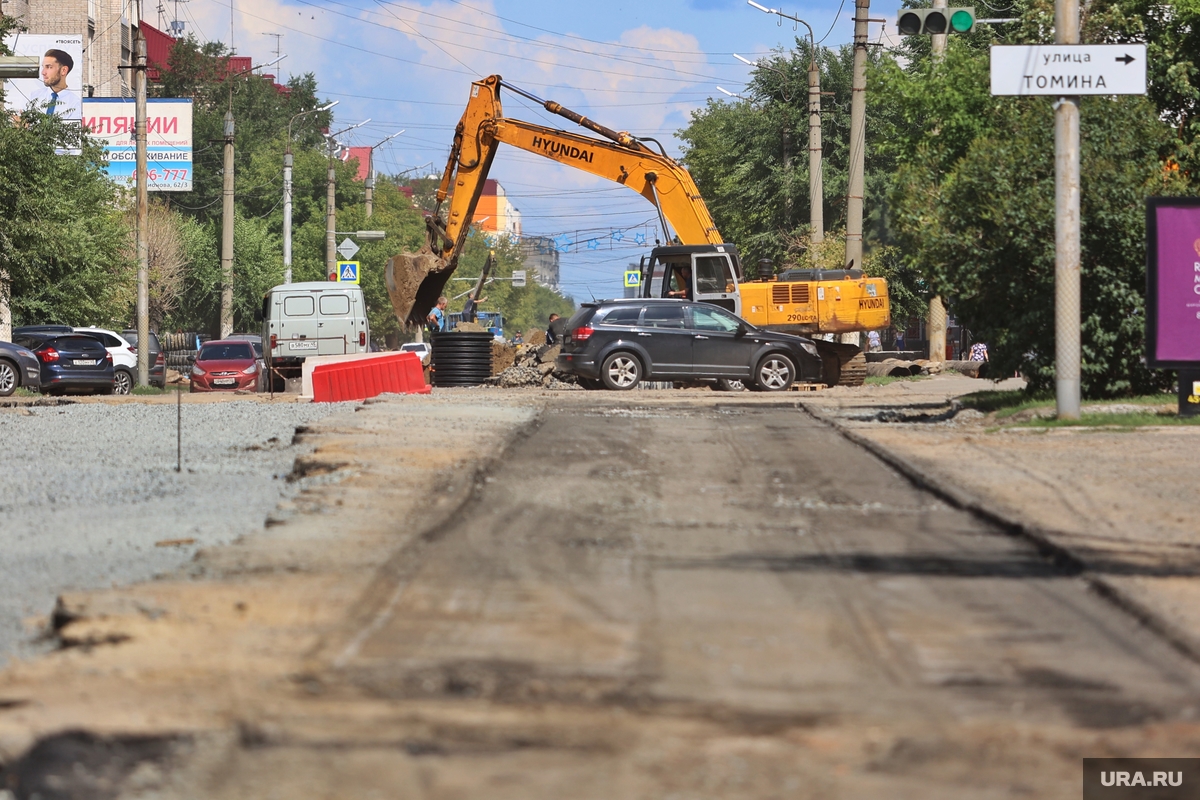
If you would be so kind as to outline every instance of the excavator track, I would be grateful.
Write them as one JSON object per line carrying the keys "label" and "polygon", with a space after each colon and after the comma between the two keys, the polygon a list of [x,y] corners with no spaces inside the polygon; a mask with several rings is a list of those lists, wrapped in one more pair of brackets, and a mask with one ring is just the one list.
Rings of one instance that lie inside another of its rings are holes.
{"label": "excavator track", "polygon": [[837,385],[854,387],[863,385],[867,374],[867,362],[865,352],[860,352],[847,362],[842,365]]}

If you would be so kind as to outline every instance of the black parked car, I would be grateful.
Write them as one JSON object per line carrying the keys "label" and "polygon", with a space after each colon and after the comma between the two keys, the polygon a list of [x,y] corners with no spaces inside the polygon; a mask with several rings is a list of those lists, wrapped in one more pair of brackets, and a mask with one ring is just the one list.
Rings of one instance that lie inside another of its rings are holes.
{"label": "black parked car", "polygon": [[813,341],[799,336],[758,329],[731,313],[713,305],[682,300],[640,298],[585,303],[568,323],[563,347],[555,365],[562,371],[574,373],[591,385],[621,390],[634,388],[640,380],[696,380],[741,381],[749,388],[768,391],[787,390],[795,380],[820,380],[822,364]]}
{"label": "black parked car", "polygon": [[[150,385],[162,389],[166,384],[166,367],[165,358],[157,335],[152,330],[149,335],[150,343],[150,370],[149,379]],[[132,349],[136,354],[138,346],[138,333],[136,329],[126,329],[121,332],[123,337],[130,343]]]}
{"label": "black parked car", "polygon": [[14,342],[32,350],[40,362],[40,380],[42,393],[62,393],[68,390],[92,390],[102,394],[112,394],[114,384],[114,366],[112,357],[102,342],[93,336],[69,333],[24,333],[14,336]]}
{"label": "black parked car", "polygon": [[0,397],[10,396],[19,386],[36,391],[40,388],[41,380],[40,362],[31,350],[18,344],[0,341]]}

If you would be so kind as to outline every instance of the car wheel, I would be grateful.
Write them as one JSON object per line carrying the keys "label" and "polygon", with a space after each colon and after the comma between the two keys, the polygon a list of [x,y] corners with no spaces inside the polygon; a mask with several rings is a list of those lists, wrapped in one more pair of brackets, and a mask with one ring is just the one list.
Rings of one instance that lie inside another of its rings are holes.
{"label": "car wheel", "polygon": [[746,388],[744,381],[737,379],[718,379],[712,388],[718,391],[744,391]]}
{"label": "car wheel", "polygon": [[0,360],[0,397],[6,397],[12,395],[19,384],[19,373],[14,365],[7,361]]}
{"label": "car wheel", "polygon": [[796,369],[792,360],[786,356],[778,353],[766,355],[759,364],[755,373],[755,381],[759,388],[765,391],[782,391],[788,389],[795,380]]}
{"label": "car wheel", "polygon": [[113,385],[111,393],[118,395],[130,395],[133,384],[133,379],[132,375],[129,371],[121,369],[116,371],[114,375]]}
{"label": "car wheel", "polygon": [[641,365],[637,358],[630,353],[618,352],[607,357],[604,361],[601,368],[601,379],[605,387],[614,390],[629,390],[635,387],[641,379],[642,371]]}

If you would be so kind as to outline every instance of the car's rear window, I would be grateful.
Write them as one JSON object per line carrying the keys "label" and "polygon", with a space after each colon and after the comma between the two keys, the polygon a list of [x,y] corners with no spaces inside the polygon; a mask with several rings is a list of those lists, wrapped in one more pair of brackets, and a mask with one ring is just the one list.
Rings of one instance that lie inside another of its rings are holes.
{"label": "car's rear window", "polygon": [[618,307],[613,309],[603,318],[602,322],[606,324],[622,326],[633,326],[637,325],[642,309],[642,306],[630,306],[628,307]]}
{"label": "car's rear window", "polygon": [[586,325],[591,319],[597,311],[596,306],[584,306],[577,310],[567,323],[566,330],[571,331],[578,327]]}
{"label": "car's rear window", "polygon": [[96,338],[92,336],[61,336],[56,338],[52,344],[57,348],[71,350],[91,350],[104,349],[104,345]]}
{"label": "car's rear window", "polygon": [[315,305],[311,296],[289,296],[284,299],[284,314],[288,316],[311,316],[314,312]]}
{"label": "car's rear window", "polygon": [[350,305],[349,298],[344,295],[331,294],[321,296],[319,302],[320,313],[323,315],[338,316],[348,315],[350,312]]}
{"label": "car's rear window", "polygon": [[197,360],[202,361],[250,359],[254,357],[249,343],[232,343],[228,344],[207,344],[202,347]]}
{"label": "car's rear window", "polygon": [[[135,331],[129,331],[121,333],[130,344],[132,348],[136,348],[138,340],[138,333]],[[149,334],[150,348],[152,352],[161,351],[161,346],[155,333],[152,332]]]}

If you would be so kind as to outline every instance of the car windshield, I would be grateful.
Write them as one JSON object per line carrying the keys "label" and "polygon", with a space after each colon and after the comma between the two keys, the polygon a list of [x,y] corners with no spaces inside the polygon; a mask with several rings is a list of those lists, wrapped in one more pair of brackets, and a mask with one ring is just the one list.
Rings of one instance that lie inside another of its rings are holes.
{"label": "car windshield", "polygon": [[236,343],[214,344],[210,343],[203,346],[198,357],[197,361],[242,360],[249,360],[254,358],[249,343]]}

